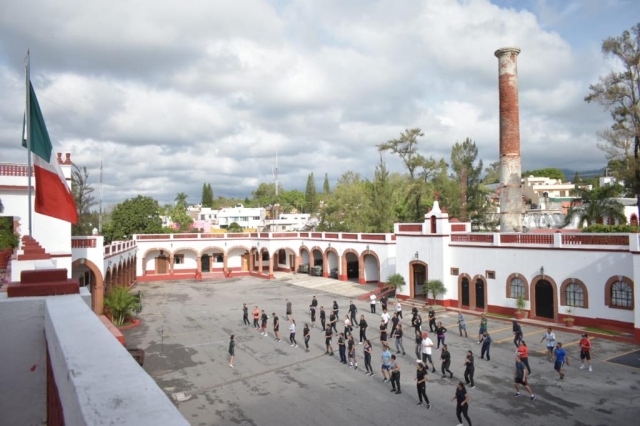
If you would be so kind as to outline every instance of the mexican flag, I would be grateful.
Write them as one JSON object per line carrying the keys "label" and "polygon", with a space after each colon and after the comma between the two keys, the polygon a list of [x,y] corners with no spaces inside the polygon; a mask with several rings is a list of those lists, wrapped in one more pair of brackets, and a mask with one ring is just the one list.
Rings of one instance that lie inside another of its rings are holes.
{"label": "mexican flag", "polygon": [[[77,210],[73,196],[58,162],[57,158],[54,154],[52,146],[44,120],[32,85],[29,80],[29,92],[30,100],[29,112],[29,123],[30,149],[33,154],[34,173],[36,182],[35,207],[36,212],[44,215],[53,217],[76,224],[78,219]],[[22,145],[27,148],[27,141],[23,138]]]}

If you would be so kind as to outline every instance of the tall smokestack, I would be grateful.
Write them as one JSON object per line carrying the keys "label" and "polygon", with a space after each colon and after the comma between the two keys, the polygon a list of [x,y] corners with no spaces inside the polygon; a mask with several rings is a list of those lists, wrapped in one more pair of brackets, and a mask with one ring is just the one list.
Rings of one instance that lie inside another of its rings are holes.
{"label": "tall smokestack", "polygon": [[516,47],[506,47],[498,50],[494,53],[499,61],[499,103],[500,127],[500,232],[522,232],[522,202],[521,169],[519,118],[518,90],[517,57],[521,50]]}

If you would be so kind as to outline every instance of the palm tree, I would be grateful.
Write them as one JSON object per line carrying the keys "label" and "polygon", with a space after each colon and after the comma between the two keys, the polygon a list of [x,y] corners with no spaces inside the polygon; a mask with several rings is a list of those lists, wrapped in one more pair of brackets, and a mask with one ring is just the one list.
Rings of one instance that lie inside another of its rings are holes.
{"label": "palm tree", "polygon": [[591,189],[576,187],[574,191],[578,198],[573,200],[565,218],[565,226],[571,223],[575,215],[578,220],[578,227],[583,228],[584,224],[590,225],[598,223],[603,223],[610,218],[615,220],[621,224],[626,224],[626,217],[624,213],[624,206],[613,198],[622,194],[623,188],[619,185],[608,185]]}
{"label": "palm tree", "polygon": [[440,295],[446,294],[447,290],[442,281],[438,280],[431,280],[427,282],[427,285],[423,289],[423,293],[428,296],[430,292],[434,300],[434,304],[439,294]]}
{"label": "palm tree", "polygon": [[176,206],[181,206],[185,208],[188,206],[187,201],[188,195],[183,192],[181,192],[177,194],[174,200],[176,202]]}
{"label": "palm tree", "polygon": [[406,283],[404,278],[401,274],[397,273],[391,275],[387,278],[386,283],[387,287],[396,291],[396,292],[401,290],[404,286]]}

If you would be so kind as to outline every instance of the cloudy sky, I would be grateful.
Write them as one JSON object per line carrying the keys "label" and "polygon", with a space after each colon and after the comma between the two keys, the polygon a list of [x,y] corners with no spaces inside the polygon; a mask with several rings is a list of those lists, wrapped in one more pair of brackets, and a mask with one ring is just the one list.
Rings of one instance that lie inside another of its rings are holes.
{"label": "cloudy sky", "polygon": [[[481,158],[487,163],[498,160],[498,67],[493,52],[503,46],[518,46],[523,168],[556,167],[584,170],[604,167],[605,157],[596,147],[595,131],[610,126],[608,113],[599,106],[583,102],[590,85],[614,66],[601,56],[601,40],[630,28],[640,18],[640,2],[633,0],[242,0],[136,1],[28,0],[0,2],[0,162],[26,162],[25,152],[19,145],[24,107],[24,56],[31,49],[31,75],[56,151],[71,152],[75,164],[88,167],[92,182],[98,182],[100,161],[104,160],[104,200],[108,205],[142,193],[170,203],[178,191],[187,193],[191,202],[199,201],[203,182],[211,182],[215,195],[246,196],[261,182],[270,182],[278,146],[280,179],[286,189],[304,189],[308,173],[313,172],[320,188],[326,171],[332,184],[347,169],[371,178],[378,155],[375,145],[396,137],[405,129],[419,126],[425,133],[419,144],[423,155],[448,158],[452,144],[469,136],[478,143]],[[397,159],[386,157],[393,170],[403,170]]]}

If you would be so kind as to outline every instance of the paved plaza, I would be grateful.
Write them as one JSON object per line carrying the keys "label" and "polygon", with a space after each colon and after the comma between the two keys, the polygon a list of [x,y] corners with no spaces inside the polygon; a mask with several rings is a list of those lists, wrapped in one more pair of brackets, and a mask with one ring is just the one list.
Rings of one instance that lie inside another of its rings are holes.
{"label": "paved plaza", "polygon": [[[469,339],[458,337],[455,312],[439,313],[439,318],[448,329],[447,341],[452,357],[453,379],[441,379],[439,352],[434,350],[437,372],[428,374],[427,393],[433,408],[417,406],[418,398],[414,382],[416,361],[409,309],[404,312],[406,356],[400,356],[402,395],[390,393],[390,385],[382,382],[378,333],[380,306],[376,315],[369,313],[368,301],[354,301],[369,323],[369,337],[374,347],[372,363],[376,376],[365,376],[362,346],[357,346],[359,370],[355,371],[340,363],[334,338],[335,357],[325,355],[324,339],[318,328],[311,330],[310,353],[305,353],[302,335],[303,324],[309,320],[308,309],[313,294],[326,309],[337,300],[342,321],[351,299],[332,287],[332,294],[321,289],[293,285],[287,281],[244,277],[218,281],[175,281],[137,284],[143,295],[142,326],[124,332],[129,348],[143,348],[146,352],[144,367],[192,425],[336,425],[456,425],[455,402],[451,402],[457,381],[463,378],[465,353],[470,348],[475,355],[475,389],[467,389],[471,396],[469,413],[474,425],[592,425],[637,424],[640,413],[640,369],[605,361],[640,349],[636,346],[597,338],[593,339],[594,372],[579,369],[578,346],[579,335],[556,331],[557,339],[565,345],[572,364],[565,369],[566,377],[562,382],[544,354],[543,327],[525,325],[523,329],[533,375],[529,382],[538,399],[531,403],[525,390],[520,398],[514,398],[513,376],[514,352],[510,320],[489,319],[489,331],[494,339],[490,361],[480,359],[480,347],[476,342],[479,317],[467,316]],[[281,318],[281,342],[275,343],[270,319],[267,338],[242,323],[242,302],[251,310],[255,304],[269,314],[276,312]],[[291,300],[297,325],[298,349],[288,344],[288,322],[285,315],[285,297]],[[228,366],[228,344],[231,333],[237,335],[235,369]],[[423,330],[428,330],[426,312],[421,312],[424,321]]]}

